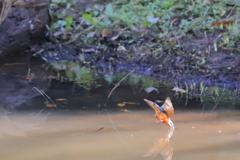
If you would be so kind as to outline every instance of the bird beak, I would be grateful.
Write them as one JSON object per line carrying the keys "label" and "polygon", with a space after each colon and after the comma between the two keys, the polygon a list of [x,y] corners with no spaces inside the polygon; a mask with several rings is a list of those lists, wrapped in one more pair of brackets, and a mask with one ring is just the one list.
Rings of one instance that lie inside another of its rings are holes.
{"label": "bird beak", "polygon": [[174,127],[174,125],[172,121],[171,120],[171,119],[168,120],[168,124],[170,127]]}

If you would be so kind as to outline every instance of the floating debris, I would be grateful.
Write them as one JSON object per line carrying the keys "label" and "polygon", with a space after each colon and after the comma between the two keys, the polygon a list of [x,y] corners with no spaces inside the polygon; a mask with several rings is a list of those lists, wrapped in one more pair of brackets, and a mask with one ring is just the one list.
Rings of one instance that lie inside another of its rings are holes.
{"label": "floating debris", "polygon": [[54,100],[59,101],[67,101],[67,99],[65,98],[57,98]]}
{"label": "floating debris", "polygon": [[116,104],[120,107],[122,107],[126,105],[126,104],[135,105],[139,105],[139,103],[135,102],[124,102],[122,103],[121,103]]}
{"label": "floating debris", "polygon": [[140,104],[136,102],[124,102],[125,104],[138,105]]}
{"label": "floating debris", "polygon": [[52,103],[46,103],[46,107],[52,108],[53,107],[57,107],[57,105]]}
{"label": "floating debris", "polygon": [[125,112],[129,113],[132,112],[126,109],[121,109],[119,110]]}
{"label": "floating debris", "polygon": [[121,107],[125,106],[125,103],[119,103],[117,104],[120,108]]}

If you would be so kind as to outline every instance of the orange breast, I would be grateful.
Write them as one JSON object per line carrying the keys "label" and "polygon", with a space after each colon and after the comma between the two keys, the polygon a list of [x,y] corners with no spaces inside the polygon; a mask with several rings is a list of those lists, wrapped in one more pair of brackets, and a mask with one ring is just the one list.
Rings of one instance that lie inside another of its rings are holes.
{"label": "orange breast", "polygon": [[161,112],[157,112],[155,116],[156,120],[161,121],[165,124],[168,125],[168,118],[166,114]]}

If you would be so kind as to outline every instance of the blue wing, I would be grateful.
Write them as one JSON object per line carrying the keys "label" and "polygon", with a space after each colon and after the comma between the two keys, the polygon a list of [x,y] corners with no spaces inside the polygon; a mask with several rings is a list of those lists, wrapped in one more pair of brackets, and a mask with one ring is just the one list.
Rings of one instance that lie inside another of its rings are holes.
{"label": "blue wing", "polygon": [[155,105],[159,108],[160,112],[165,113],[164,109],[163,108],[159,106],[155,103]]}

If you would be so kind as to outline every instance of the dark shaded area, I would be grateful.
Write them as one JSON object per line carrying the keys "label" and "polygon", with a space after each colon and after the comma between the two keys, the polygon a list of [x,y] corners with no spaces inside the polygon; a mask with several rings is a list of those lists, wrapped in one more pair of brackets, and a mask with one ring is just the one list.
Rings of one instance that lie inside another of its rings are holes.
{"label": "dark shaded area", "polygon": [[[98,83],[102,85],[98,87],[93,88],[89,91],[77,85],[72,82],[60,82],[56,80],[51,80],[51,85],[49,89],[46,93],[57,105],[54,112],[60,111],[62,110],[66,111],[77,110],[90,111],[96,113],[105,112],[106,109],[110,111],[119,112],[128,112],[140,110],[149,110],[150,107],[142,100],[145,98],[155,101],[156,100],[165,100],[168,95],[171,99],[174,106],[177,110],[189,110],[189,106],[194,106],[193,110],[197,110],[201,109],[201,105],[198,101],[194,100],[189,100],[187,106],[185,106],[186,99],[178,99],[174,96],[174,92],[168,87],[159,87],[159,93],[156,92],[148,93],[143,90],[141,85],[131,85],[127,83],[123,82],[112,94],[106,103],[107,98],[112,89],[117,82],[114,82],[110,84],[103,79],[99,79]],[[38,110],[44,107],[45,99],[40,94],[40,96],[33,98],[25,103],[24,103],[15,109],[21,111],[25,110],[30,111],[28,110],[34,109]],[[133,102],[137,104],[128,104],[122,107],[120,107],[116,104],[125,102]],[[58,99],[67,99],[63,101],[58,101]],[[45,107],[46,111],[52,108]],[[162,105],[161,103],[158,105]]]}
{"label": "dark shaded area", "polygon": [[45,7],[39,7],[17,8],[11,8],[7,18],[6,18],[0,26],[0,61],[4,62],[8,62],[12,58],[17,55],[26,56],[21,53],[27,49],[30,50],[34,49],[32,47],[33,44],[41,44],[43,40],[46,28],[45,26],[49,23],[48,6],[43,6]]}
{"label": "dark shaded area", "polygon": [[33,65],[24,63],[10,63],[3,65],[0,69],[0,86],[1,90],[0,97],[0,105],[5,108],[8,109],[14,108],[19,105],[36,96],[40,95],[40,93],[35,90],[31,88],[36,87],[41,90],[46,91],[48,88],[50,84],[49,83],[48,77],[51,73],[44,68],[37,64]]}

